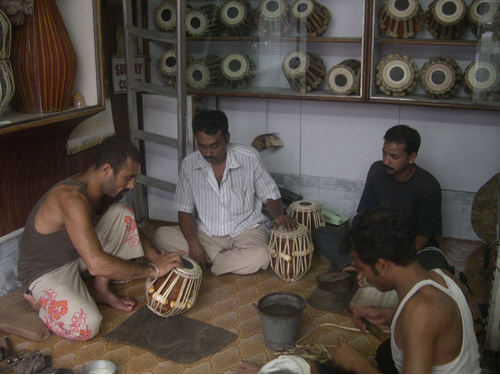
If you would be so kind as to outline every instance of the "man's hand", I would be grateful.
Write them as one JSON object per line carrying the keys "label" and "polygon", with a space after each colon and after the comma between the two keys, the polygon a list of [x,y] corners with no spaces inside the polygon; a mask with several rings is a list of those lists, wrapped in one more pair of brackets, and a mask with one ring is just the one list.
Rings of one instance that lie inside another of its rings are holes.
{"label": "man's hand", "polygon": [[194,260],[195,262],[199,264],[203,271],[207,271],[206,263],[207,263],[211,264],[212,262],[208,256],[206,252],[198,240],[192,243],[194,244],[190,244],[189,253],[190,258]]}
{"label": "man's hand", "polygon": [[329,357],[333,365],[340,367],[349,373],[378,373],[376,367],[365,357],[357,350],[353,348],[342,340],[337,347],[329,348]]}
{"label": "man's hand", "polygon": [[155,259],[154,264],[158,267],[159,271],[159,277],[163,276],[170,272],[172,269],[177,267],[182,268],[183,264],[180,256],[186,253],[183,251],[178,251],[180,252],[164,253],[161,254]]}
{"label": "man's hand", "polygon": [[367,328],[365,320],[376,326],[381,325],[386,325],[391,323],[396,309],[372,306],[356,305],[352,305],[350,308],[353,314],[352,320],[355,326],[359,328],[365,333]]}
{"label": "man's hand", "polygon": [[279,225],[283,225],[282,226],[285,231],[292,231],[298,229],[298,225],[290,216],[283,214],[275,218],[272,223],[273,227],[273,228],[277,228]]}

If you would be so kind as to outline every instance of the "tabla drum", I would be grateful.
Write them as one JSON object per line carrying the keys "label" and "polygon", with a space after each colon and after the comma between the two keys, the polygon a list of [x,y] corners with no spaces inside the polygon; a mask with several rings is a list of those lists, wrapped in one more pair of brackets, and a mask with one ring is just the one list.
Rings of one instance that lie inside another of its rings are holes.
{"label": "tabla drum", "polygon": [[255,13],[255,22],[258,26],[258,30],[264,35],[269,36],[280,36],[291,30],[292,25],[290,4],[285,0],[260,0]]}
{"label": "tabla drum", "polygon": [[297,32],[302,35],[305,35],[309,37],[317,37],[323,35],[328,28],[331,18],[330,11],[325,6],[314,0],[296,0],[292,6],[292,15],[295,20]]}
{"label": "tabla drum", "polygon": [[428,30],[433,36],[443,40],[459,39],[466,30],[468,19],[468,11],[467,6],[464,0],[434,0],[430,5],[424,16],[425,21],[428,25]]}
{"label": "tabla drum", "polygon": [[249,36],[255,26],[255,10],[251,9],[251,6],[249,2],[245,0],[228,0],[220,7],[220,18],[223,31],[229,35],[238,37]]}
{"label": "tabla drum", "polygon": [[272,230],[269,247],[270,261],[271,267],[282,280],[294,282],[298,280],[305,275],[311,266],[312,260],[312,256],[314,249],[309,231],[304,225],[299,224],[297,229],[293,231],[285,231],[281,225]]}
{"label": "tabla drum", "polygon": [[321,209],[321,205],[317,202],[306,200],[292,202],[289,207],[289,215],[298,223],[303,225],[308,229],[311,234],[316,228],[326,226],[325,220],[324,220]]}
{"label": "tabla drum", "polygon": [[12,99],[15,90],[14,75],[11,63],[11,61],[7,59],[2,59],[0,62],[0,117]]}
{"label": "tabla drum", "polygon": [[[154,14],[154,18],[155,22],[160,29],[167,32],[174,33],[176,32],[177,22],[177,15],[176,0],[168,0],[161,3],[155,10]],[[192,6],[186,3],[186,11],[192,10]]]}
{"label": "tabla drum", "polygon": [[474,33],[479,39],[484,31],[494,31],[500,39],[500,1],[496,0],[474,0],[469,7],[468,13],[470,26],[473,33]]}
{"label": "tabla drum", "polygon": [[194,37],[202,37],[218,35],[222,33],[222,25],[220,19],[220,8],[212,4],[208,4],[195,8],[194,8],[187,12],[185,23],[186,30],[188,34]]}
{"label": "tabla drum", "polygon": [[404,39],[412,38],[420,30],[424,23],[424,12],[418,0],[386,0],[379,12],[378,23],[381,30],[385,31],[388,36],[397,39],[399,38]]}
{"label": "tabla drum", "polygon": [[326,68],[321,57],[318,55],[313,53],[296,50],[287,54],[284,59],[282,65],[282,70],[292,89],[301,93],[314,91],[320,86],[324,79],[326,74]]}
{"label": "tabla drum", "polygon": [[474,61],[468,65],[464,73],[462,84],[465,92],[472,95],[473,100],[488,101],[498,100],[500,88],[500,66],[492,60],[480,60],[478,61]]}
{"label": "tabla drum", "polygon": [[221,80],[221,63],[222,59],[218,56],[214,54],[208,54],[188,65],[187,70],[187,83],[194,89],[203,89],[220,85]]}
{"label": "tabla drum", "polygon": [[164,317],[168,317],[181,314],[193,306],[197,298],[201,283],[202,277],[202,271],[199,265],[190,258],[186,256],[182,256],[183,268],[174,268],[171,272],[160,278],[148,278],[145,283],[148,308],[156,314]]}
{"label": "tabla drum", "polygon": [[393,55],[388,55],[386,60],[381,61],[376,68],[376,83],[380,90],[389,96],[396,96],[394,97],[404,96],[412,90],[416,84],[416,80],[418,77],[418,68],[410,58],[406,55],[400,56],[398,53]]}
{"label": "tabla drum", "polygon": [[455,95],[459,88],[462,80],[462,71],[455,60],[448,58],[437,57],[429,59],[423,66],[420,71],[420,83],[422,88],[424,88],[427,95],[432,98],[443,99],[447,99]]}
{"label": "tabla drum", "polygon": [[[176,85],[177,79],[177,60],[176,51],[174,49],[163,52],[158,61],[158,66],[163,77],[167,83],[167,84],[172,86]],[[193,57],[186,53],[186,66],[193,62]]]}
{"label": "tabla drum", "polygon": [[222,79],[222,86],[229,89],[243,89],[248,87],[255,77],[257,68],[254,62],[245,54],[238,52],[231,52],[223,58],[221,63]]}
{"label": "tabla drum", "polygon": [[360,91],[360,84],[361,62],[355,59],[348,59],[343,61],[339,64],[332,67],[327,74],[327,83],[333,94],[342,95],[359,95]]}

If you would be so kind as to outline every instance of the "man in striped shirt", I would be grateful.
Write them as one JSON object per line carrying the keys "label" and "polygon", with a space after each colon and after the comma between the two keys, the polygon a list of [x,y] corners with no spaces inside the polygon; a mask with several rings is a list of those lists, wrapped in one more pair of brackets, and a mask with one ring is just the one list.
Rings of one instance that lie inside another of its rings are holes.
{"label": "man in striped shirt", "polygon": [[254,148],[230,143],[230,135],[228,131],[228,119],[224,112],[217,110],[200,111],[194,116],[192,125],[199,149],[186,157],[182,162],[173,207],[178,210],[179,226],[159,228],[155,234],[155,243],[160,250],[167,252],[183,250],[205,270],[207,264],[211,266],[211,272],[217,276],[227,273],[250,274],[269,266],[269,258],[267,246],[270,238],[269,227],[269,220],[262,212],[263,202],[274,219],[272,223],[274,227],[282,225],[285,230],[294,230],[298,225],[284,213],[279,190],[260,157]]}

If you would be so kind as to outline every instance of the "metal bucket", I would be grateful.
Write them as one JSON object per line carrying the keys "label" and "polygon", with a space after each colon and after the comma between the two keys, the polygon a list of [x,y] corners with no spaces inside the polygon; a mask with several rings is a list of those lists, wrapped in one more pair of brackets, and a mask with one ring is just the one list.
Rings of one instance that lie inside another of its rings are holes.
{"label": "metal bucket", "polygon": [[270,349],[285,348],[291,348],[295,346],[296,337],[302,313],[305,307],[305,302],[303,298],[293,293],[287,292],[276,292],[265,295],[258,301],[257,305],[253,304],[257,309],[260,317],[264,338],[266,348]]}

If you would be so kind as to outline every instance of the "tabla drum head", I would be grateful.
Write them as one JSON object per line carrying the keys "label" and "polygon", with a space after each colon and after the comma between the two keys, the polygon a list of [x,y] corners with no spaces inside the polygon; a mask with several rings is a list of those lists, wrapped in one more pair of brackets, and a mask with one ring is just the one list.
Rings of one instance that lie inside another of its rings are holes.
{"label": "tabla drum head", "polygon": [[177,60],[175,50],[171,50],[164,52],[160,57],[159,61],[159,65],[160,71],[164,74],[176,74],[177,72]]}
{"label": "tabla drum head", "polygon": [[308,58],[306,54],[301,51],[292,51],[286,55],[283,64],[283,69],[285,74],[291,76],[291,77],[303,75],[306,70],[307,70],[308,66]]}
{"label": "tabla drum head", "polygon": [[359,76],[361,64],[358,60],[351,59],[343,62],[331,68],[327,76],[327,83],[331,91],[335,94],[344,95],[359,94]]}
{"label": "tabla drum head", "polygon": [[206,31],[208,23],[205,14],[198,10],[193,10],[187,14],[186,19],[185,25],[188,33],[193,36],[199,36],[203,35]]}
{"label": "tabla drum head", "polygon": [[399,55],[393,55],[386,60],[381,62],[379,65],[380,71],[380,77],[383,82],[389,89],[398,90],[405,90],[411,86],[415,78],[414,69],[412,63],[414,62],[408,58],[397,56]]}
{"label": "tabla drum head", "polygon": [[474,0],[469,7],[469,12],[468,14],[472,32],[480,39],[482,33],[487,30],[496,30],[499,34],[500,25],[498,21],[500,17],[500,2],[497,0]]}
{"label": "tabla drum head", "polygon": [[392,17],[393,18],[399,20],[404,20],[411,19],[417,12],[419,8],[419,4],[418,0],[387,0],[387,10]]}
{"label": "tabla drum head", "polygon": [[462,72],[455,61],[449,58],[445,59],[439,57],[431,59],[424,64],[421,70],[421,85],[425,90],[427,95],[433,98],[448,98],[456,94],[462,79]]}
{"label": "tabla drum head", "polygon": [[462,0],[437,0],[434,9],[434,13],[436,18],[443,23],[449,24],[457,23],[467,15],[467,8],[466,3]]}
{"label": "tabla drum head", "polygon": [[262,0],[259,8],[262,15],[267,18],[272,19],[282,17],[286,13],[289,8],[287,0]]}
{"label": "tabla drum head", "polygon": [[230,0],[225,2],[221,8],[220,12],[220,16],[221,22],[227,26],[235,26],[240,24],[244,22],[247,16],[247,7],[242,2],[235,0]]}
{"label": "tabla drum head", "polygon": [[175,32],[176,30],[177,22],[176,7],[175,3],[165,1],[158,6],[155,11],[154,16],[155,21],[159,28],[162,30],[170,32]]}
{"label": "tabla drum head", "polygon": [[500,80],[499,73],[499,67],[491,61],[483,60],[477,62],[475,61],[470,64],[467,68],[465,73],[464,90],[466,85],[469,92],[473,91],[473,90],[490,91],[498,90],[499,80]]}
{"label": "tabla drum head", "polygon": [[195,89],[201,89],[207,87],[210,82],[210,72],[206,66],[202,64],[198,63],[193,63],[188,66],[187,75],[187,80],[189,85]]}
{"label": "tabla drum head", "polygon": [[297,0],[292,6],[292,14],[297,18],[307,18],[313,12],[314,8],[314,4],[312,0]]}
{"label": "tabla drum head", "polygon": [[224,76],[230,79],[240,79],[244,77],[248,73],[249,69],[249,63],[248,59],[245,55],[238,53],[232,53],[224,57],[221,64],[221,68]]}

